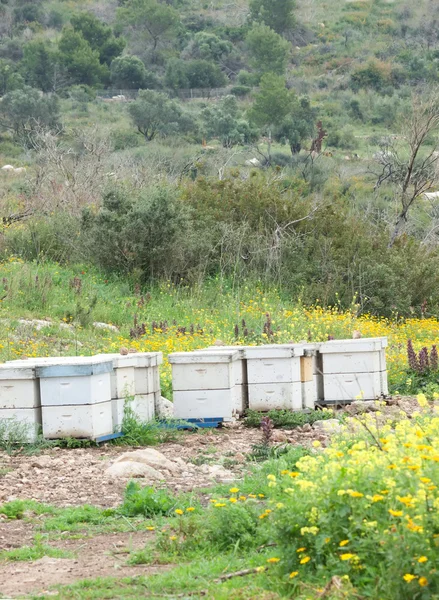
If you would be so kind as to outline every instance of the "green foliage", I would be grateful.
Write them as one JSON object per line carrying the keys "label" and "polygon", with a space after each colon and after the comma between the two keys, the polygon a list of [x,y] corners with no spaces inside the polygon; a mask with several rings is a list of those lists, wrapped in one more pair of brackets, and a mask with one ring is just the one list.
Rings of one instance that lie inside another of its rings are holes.
{"label": "green foliage", "polygon": [[257,22],[262,23],[279,33],[289,33],[294,27],[296,23],[293,12],[296,4],[294,0],[250,0],[250,19]]}
{"label": "green foliage", "polygon": [[25,78],[27,84],[33,87],[38,88],[45,92],[55,91],[56,83],[57,55],[52,45],[48,42],[41,40],[34,40],[26,44],[23,49],[23,54],[22,67]]}
{"label": "green foliage", "polygon": [[259,24],[255,24],[250,30],[246,38],[246,43],[250,54],[251,64],[256,71],[261,74],[268,73],[279,75],[284,75],[292,45],[267,25]]}
{"label": "green foliage", "polygon": [[67,558],[71,557],[71,553],[62,550],[43,543],[42,537],[37,535],[34,546],[23,546],[19,548],[15,548],[10,550],[4,550],[0,551],[0,561],[32,561],[37,560],[45,556],[55,558]]}
{"label": "green foliage", "polygon": [[303,141],[307,139],[312,138],[316,131],[316,111],[311,106],[309,98],[305,97],[298,99],[294,96],[292,104],[289,113],[282,122],[278,124],[274,131],[274,138],[282,142],[287,142],[293,155],[301,150]]}
{"label": "green foliage", "polygon": [[285,86],[285,81],[283,77],[271,74],[266,74],[261,78],[259,91],[255,96],[253,104],[249,112],[250,119],[257,125],[261,127],[279,124],[289,115],[293,107],[294,97],[290,91]]}
{"label": "green foliage", "polygon": [[128,105],[128,112],[134,124],[147,141],[150,141],[159,135],[163,136],[177,133],[186,129],[188,125],[183,112],[179,105],[174,101],[170,100],[166,94],[150,90],[141,90],[138,95],[137,99]]}
{"label": "green foliage", "polygon": [[258,526],[260,522],[258,518],[260,511],[256,506],[250,503],[243,504],[237,503],[233,504],[229,503],[219,509],[212,508],[207,522],[203,519],[203,521],[206,526],[206,537],[209,541],[209,545],[212,545],[220,550],[230,550],[238,547],[241,549],[254,547],[260,545],[265,541]]}
{"label": "green foliage", "polygon": [[202,59],[196,59],[185,61],[178,59],[173,59],[168,62],[165,79],[168,86],[174,89],[197,88],[214,88],[223,86],[228,80],[218,65],[213,62]]}
{"label": "green foliage", "polygon": [[16,520],[20,520],[32,515],[37,515],[50,514],[54,512],[54,508],[37,502],[32,500],[25,500],[17,499],[0,505],[0,514],[5,515],[6,519]]}
{"label": "green foliage", "polygon": [[224,59],[232,52],[233,48],[232,43],[219,37],[211,32],[201,31],[196,33],[183,53],[191,58],[217,62]]}
{"label": "green foliage", "polygon": [[139,515],[146,517],[153,517],[159,515],[169,515],[177,505],[177,499],[172,496],[167,490],[161,489],[157,489],[148,486],[142,487],[137,483],[131,481],[126,488],[123,503],[119,509],[122,514],[129,517],[133,517]]}
{"label": "green foliage", "polygon": [[59,109],[58,98],[54,95],[41,95],[38,90],[27,86],[22,88],[8,92],[0,101],[0,126],[7,130],[12,131],[15,136],[25,143],[37,128],[44,127],[51,129],[55,129],[59,127]]}
{"label": "green foliage", "polygon": [[45,519],[43,527],[44,531],[75,531],[86,528],[91,525],[96,526],[102,525],[115,512],[110,509],[104,509],[94,506],[86,505],[71,507],[59,509],[51,516]]}
{"label": "green foliage", "polygon": [[172,7],[168,5],[160,3],[155,0],[127,0],[122,7],[118,9],[118,21],[123,29],[134,31],[142,41],[148,41],[151,45],[154,52],[155,52],[159,44],[165,40],[172,38],[175,34],[180,20],[178,12]]}
{"label": "green foliage", "polygon": [[71,83],[91,85],[97,84],[108,76],[108,67],[101,64],[99,50],[94,50],[83,36],[77,31],[71,27],[65,27],[62,32],[58,45],[61,63],[65,69],[68,77]]}
{"label": "green foliage", "polygon": [[383,90],[387,86],[391,85],[392,81],[392,72],[391,65],[377,60],[370,60],[366,65],[358,67],[351,75],[351,87],[356,90],[363,88],[367,88],[379,91]]}
{"label": "green foliage", "polygon": [[207,107],[202,111],[201,116],[204,121],[205,127],[205,133],[208,138],[217,137],[221,142],[224,147],[231,147],[238,144],[246,144],[257,141],[258,136],[258,132],[253,128],[243,118],[239,110],[237,101],[234,96],[227,96],[215,105]]}
{"label": "green foliage", "polygon": [[22,77],[16,70],[13,63],[8,60],[0,59],[0,93],[2,96],[9,92],[20,88],[24,86],[24,81]]}
{"label": "green foliage", "polygon": [[[264,416],[268,416],[272,421],[275,427],[280,427],[291,428],[300,427],[306,424],[312,424],[316,421],[324,419],[331,419],[335,418],[334,414],[331,410],[313,411],[307,413],[305,412],[296,412],[285,410],[271,410]],[[250,427],[260,427],[261,419],[261,413],[256,411],[248,410],[246,414],[245,424]]]}
{"label": "green foliage", "polygon": [[121,54],[125,46],[125,41],[122,37],[116,38],[114,35],[111,27],[105,25],[95,16],[87,12],[83,12],[72,17],[70,21],[74,31],[80,33],[94,51],[99,53],[100,62],[109,66],[115,58]]}
{"label": "green foliage", "polygon": [[124,89],[137,89],[145,87],[145,83],[147,74],[144,63],[136,56],[127,56],[115,58],[111,64],[111,83],[117,87]]}

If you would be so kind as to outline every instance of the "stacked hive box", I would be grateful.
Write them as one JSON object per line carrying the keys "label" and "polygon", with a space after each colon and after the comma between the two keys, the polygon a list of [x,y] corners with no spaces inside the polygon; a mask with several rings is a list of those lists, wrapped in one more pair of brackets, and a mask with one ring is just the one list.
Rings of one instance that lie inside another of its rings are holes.
{"label": "stacked hive box", "polygon": [[57,358],[39,358],[20,361],[12,361],[5,364],[20,368],[35,368],[35,375],[39,382],[43,436],[47,439],[63,438],[67,437],[95,439],[113,434],[111,395],[111,382],[112,362],[98,357],[61,357]]}
{"label": "stacked hive box", "polygon": [[303,346],[298,345],[248,347],[244,350],[247,361],[248,387],[249,408],[253,410],[264,411],[275,409],[302,410],[301,358],[304,354]]}
{"label": "stacked hive box", "polygon": [[0,365],[0,421],[6,421],[8,431],[14,428],[13,424],[17,423],[19,431],[28,442],[34,442],[41,428],[42,421],[39,383],[36,377],[35,367],[31,365],[15,366],[8,364]]}
{"label": "stacked hive box", "polygon": [[174,411],[175,417],[185,419],[221,418],[226,421],[233,419],[237,403],[236,374],[237,362],[240,356],[238,351],[219,350],[217,351],[202,351],[187,353],[175,353],[167,356],[172,368]]}
{"label": "stacked hive box", "polygon": [[98,356],[112,361],[113,369],[111,376],[111,390],[113,417],[113,423],[115,431],[120,431],[124,414],[125,401],[129,400],[131,409],[140,421],[150,421],[154,418],[157,406],[160,400],[160,377],[159,366],[162,362],[162,353],[156,352],[149,353],[137,353],[125,355],[115,354],[104,354]]}
{"label": "stacked hive box", "polygon": [[237,360],[232,362],[232,367],[235,373],[235,399],[234,412],[238,415],[242,415],[248,407],[247,368],[247,361],[245,357],[245,351],[247,347],[243,346],[212,346],[198,352],[220,352],[224,351],[229,352],[238,352],[239,356]]}
{"label": "stacked hive box", "polygon": [[363,339],[331,341],[321,344],[319,351],[322,357],[323,385],[323,400],[328,403],[347,402],[357,399],[372,400],[388,394],[385,349],[387,342],[387,338],[363,338]]}

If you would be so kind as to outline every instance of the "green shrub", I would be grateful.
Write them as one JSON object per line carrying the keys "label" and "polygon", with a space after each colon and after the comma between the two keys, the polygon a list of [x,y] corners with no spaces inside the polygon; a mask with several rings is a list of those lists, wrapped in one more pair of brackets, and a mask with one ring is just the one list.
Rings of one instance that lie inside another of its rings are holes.
{"label": "green shrub", "polygon": [[269,476],[276,499],[280,503],[270,516],[282,576],[290,579],[293,595],[300,589],[301,584],[322,586],[335,577],[350,582],[361,597],[404,600],[434,598],[439,591],[439,581],[435,567],[439,558],[439,548],[435,540],[439,534],[439,518],[435,508],[439,503],[436,483],[439,477],[438,446],[439,420],[426,413],[413,420],[402,420],[392,429],[390,424],[377,428],[376,417],[364,416],[364,428],[358,424],[355,437],[345,435],[316,456],[305,457],[298,462],[295,470]]}
{"label": "green shrub", "polygon": [[335,418],[335,416],[332,410],[327,409],[323,410],[320,410],[308,412],[295,412],[287,410],[272,410],[262,415],[261,413],[257,411],[249,410],[246,412],[245,423],[247,427],[260,427],[262,416],[269,417],[272,421],[275,427],[282,427],[289,428],[300,427],[307,423],[311,424],[318,420]]}
{"label": "green shrub", "polygon": [[176,506],[178,501],[168,491],[147,486],[142,488],[138,483],[130,482],[125,490],[124,501],[120,508],[120,513],[126,516],[131,517],[142,515],[146,517],[153,517],[159,515],[169,515]]}

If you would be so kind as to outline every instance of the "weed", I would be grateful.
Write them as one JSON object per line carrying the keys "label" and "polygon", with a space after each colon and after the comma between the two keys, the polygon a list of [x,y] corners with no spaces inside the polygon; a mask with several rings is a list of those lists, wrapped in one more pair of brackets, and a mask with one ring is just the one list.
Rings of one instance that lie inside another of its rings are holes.
{"label": "weed", "polygon": [[125,491],[124,501],[120,509],[120,513],[126,516],[133,517],[138,515],[142,515],[146,517],[152,517],[158,515],[168,515],[177,506],[177,499],[171,495],[167,491],[146,486],[142,488],[138,483],[130,482]]}
{"label": "weed", "polygon": [[56,509],[50,506],[31,500],[25,500],[18,499],[8,502],[0,506],[0,514],[5,515],[8,519],[15,520],[22,519],[33,514],[38,515],[49,514],[55,512]]}
{"label": "weed", "polygon": [[0,561],[30,561],[37,560],[45,556],[56,558],[67,558],[72,556],[71,553],[66,552],[57,548],[44,544],[43,539],[39,536],[35,536],[35,544],[32,546],[23,546],[23,547],[0,551]]}
{"label": "weed", "polygon": [[[278,427],[291,428],[300,427],[306,424],[312,424],[318,420],[334,418],[335,416],[331,410],[326,409],[321,411],[312,411],[308,413],[302,412],[295,412],[287,410],[272,410],[265,414],[271,420],[274,427]],[[261,427],[261,413],[256,411],[248,410],[245,419],[245,424],[249,427]]]}

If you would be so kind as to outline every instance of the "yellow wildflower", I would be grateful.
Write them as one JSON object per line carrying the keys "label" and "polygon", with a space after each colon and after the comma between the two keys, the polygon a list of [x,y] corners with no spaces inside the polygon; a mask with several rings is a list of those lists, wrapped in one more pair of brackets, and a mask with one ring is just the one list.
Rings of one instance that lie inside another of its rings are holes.
{"label": "yellow wildflower", "polygon": [[403,515],[403,511],[395,510],[391,509],[390,508],[388,512],[389,512],[391,516],[397,517],[401,517]]}
{"label": "yellow wildflower", "polygon": [[408,573],[404,575],[403,578],[407,583],[409,583],[413,580],[416,579],[416,576]]}
{"label": "yellow wildflower", "polygon": [[234,503],[238,502],[237,501],[237,500],[235,497],[231,497],[229,500],[229,502]]}
{"label": "yellow wildflower", "polygon": [[341,555],[340,554],[340,559],[344,561],[347,561],[352,559],[356,557],[356,555],[351,553],[346,553]]}
{"label": "yellow wildflower", "polygon": [[428,558],[425,556],[421,556],[418,560],[419,563],[423,563],[428,561]]}
{"label": "yellow wildflower", "polygon": [[281,559],[276,557],[272,557],[266,560],[268,561],[266,562],[271,563],[278,563],[280,560]]}
{"label": "yellow wildflower", "polygon": [[196,509],[193,507],[189,507],[185,510],[188,512],[192,512]]}
{"label": "yellow wildflower", "polygon": [[300,560],[300,564],[304,564],[308,563],[311,559],[309,556],[307,556],[305,557]]}
{"label": "yellow wildflower", "polygon": [[340,542],[339,545],[341,547],[342,547],[346,546],[349,542],[349,540],[344,540]]}
{"label": "yellow wildflower", "polygon": [[418,582],[421,587],[427,586],[428,585],[428,581],[426,577],[420,577]]}
{"label": "yellow wildflower", "polygon": [[289,578],[291,579],[297,576],[299,572],[298,571],[294,571],[290,573]]}
{"label": "yellow wildflower", "polygon": [[185,512],[181,509],[176,509],[175,512],[177,515],[183,515],[184,513]]}
{"label": "yellow wildflower", "polygon": [[229,492],[232,493],[237,493],[239,492],[239,488],[234,487],[230,489]]}

